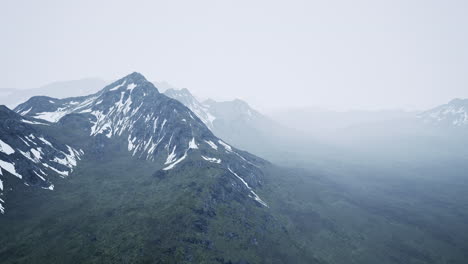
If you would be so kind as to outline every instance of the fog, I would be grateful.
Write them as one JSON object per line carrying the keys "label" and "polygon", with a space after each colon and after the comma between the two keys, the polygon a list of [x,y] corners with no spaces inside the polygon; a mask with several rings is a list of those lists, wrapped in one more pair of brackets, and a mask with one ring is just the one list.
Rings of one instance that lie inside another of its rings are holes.
{"label": "fog", "polygon": [[319,107],[337,111],[353,109],[364,110],[396,109],[423,110],[445,102],[455,97],[468,97],[466,68],[468,68],[467,1],[210,1],[81,1],[73,3],[47,0],[43,1],[3,1],[0,13],[0,55],[0,87],[26,89],[58,81],[97,77],[104,80],[114,80],[132,71],[142,72],[148,79],[168,82],[177,87],[186,87],[201,97],[219,100],[244,99],[262,112],[272,112],[285,109]]}
{"label": "fog", "polygon": [[314,263],[347,264],[440,263],[465,264],[468,257],[468,133],[468,98],[468,88],[468,1],[405,0],[255,1],[181,1],[105,0],[99,1],[19,0],[0,2],[0,263]]}

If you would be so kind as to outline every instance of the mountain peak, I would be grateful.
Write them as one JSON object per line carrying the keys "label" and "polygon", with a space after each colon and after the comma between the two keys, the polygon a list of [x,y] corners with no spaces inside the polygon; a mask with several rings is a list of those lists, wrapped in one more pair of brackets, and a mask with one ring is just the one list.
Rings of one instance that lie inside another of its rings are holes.
{"label": "mountain peak", "polygon": [[132,90],[135,88],[141,89],[142,88],[147,92],[152,92],[157,91],[155,92],[159,93],[158,89],[150,82],[140,73],[136,72],[133,72],[105,87],[103,90],[108,91],[123,90],[124,88],[127,90]]}
{"label": "mountain peak", "polygon": [[176,99],[180,99],[181,96],[188,97],[193,97],[193,96],[187,88],[178,89],[170,88],[163,93],[172,98],[177,97]]}
{"label": "mountain peak", "polygon": [[116,81],[116,82],[120,82],[125,81],[128,83],[142,84],[146,83],[150,83],[141,73],[137,72],[133,72],[131,73]]}
{"label": "mountain peak", "polygon": [[126,79],[130,79],[137,80],[147,81],[147,80],[141,73],[137,72],[132,72],[132,73],[127,75],[127,76],[123,77]]}

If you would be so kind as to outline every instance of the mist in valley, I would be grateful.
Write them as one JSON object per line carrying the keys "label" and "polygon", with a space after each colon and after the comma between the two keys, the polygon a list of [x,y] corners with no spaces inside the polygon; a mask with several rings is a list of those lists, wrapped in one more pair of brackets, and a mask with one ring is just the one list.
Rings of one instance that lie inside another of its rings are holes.
{"label": "mist in valley", "polygon": [[0,100],[0,263],[308,263],[327,264],[466,263],[468,248],[468,95],[467,4],[460,1],[335,1],[329,2],[299,1],[197,1],[108,1],[71,3],[50,0],[5,3],[0,13],[0,36]]}

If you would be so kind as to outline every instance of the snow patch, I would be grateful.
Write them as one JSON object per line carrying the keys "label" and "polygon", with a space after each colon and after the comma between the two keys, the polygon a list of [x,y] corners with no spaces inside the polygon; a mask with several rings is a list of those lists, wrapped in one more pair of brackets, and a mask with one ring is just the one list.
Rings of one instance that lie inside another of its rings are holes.
{"label": "snow patch", "polygon": [[253,196],[253,197],[249,195],[249,197],[251,197],[255,199],[255,200],[261,204],[266,207],[269,207],[252,189],[245,180],[238,175],[228,167],[228,170],[240,180],[250,191]]}
{"label": "snow patch", "polygon": [[25,123],[31,124],[46,125],[50,125],[48,124],[39,122],[26,120],[24,119],[20,120]]}
{"label": "snow patch", "polygon": [[0,151],[8,155],[13,154],[15,152],[13,148],[9,145],[3,141],[1,139],[0,142]]}
{"label": "snow patch", "polygon": [[202,158],[207,161],[214,163],[219,164],[221,163],[221,159],[219,159],[208,157],[201,155]]}
{"label": "snow patch", "polygon": [[43,181],[45,181],[47,180],[35,171],[33,171],[36,175],[37,176]]}
{"label": "snow patch", "polygon": [[30,109],[20,112],[19,114],[23,116],[30,112],[32,109],[32,107],[28,108]]}
{"label": "snow patch", "polygon": [[32,150],[31,148],[30,152],[33,154],[35,162],[39,162],[41,159],[41,148],[37,148],[39,149],[37,150],[33,148]]}
{"label": "snow patch", "polygon": [[114,87],[110,89],[109,90],[109,91],[113,91],[118,89],[124,85],[125,85],[126,81],[125,79],[121,84],[117,85]]}
{"label": "snow patch", "polygon": [[196,143],[195,142],[195,138],[193,137],[191,141],[189,143],[189,149],[198,149],[198,147]]}
{"label": "snow patch", "polygon": [[54,148],[52,144],[47,140],[42,137],[38,137],[38,139],[42,141],[44,143],[48,145],[53,148]]}
{"label": "snow patch", "polygon": [[218,147],[214,142],[207,140],[204,141],[214,149],[217,150],[218,148]]}
{"label": "snow patch", "polygon": [[77,164],[76,156],[72,149],[68,146],[67,146],[69,150],[69,154],[64,153],[64,158],[61,158],[55,157],[53,161],[57,163],[65,166],[71,169],[72,168],[77,165]]}
{"label": "snow patch", "polygon": [[20,150],[18,150],[23,156],[34,162],[35,162],[37,161],[32,158],[30,153],[28,152],[24,152]]}
{"label": "snow patch", "polygon": [[22,179],[22,175],[18,174],[15,169],[14,163],[10,163],[2,160],[0,160],[0,167],[5,170],[7,171],[13,175],[21,179]]}
{"label": "snow patch", "polygon": [[226,150],[228,152],[232,152],[232,150],[231,146],[227,144],[221,140],[218,140],[218,143],[222,145]]}
{"label": "snow patch", "polygon": [[186,152],[181,158],[175,161],[175,162],[164,168],[162,169],[165,170],[169,170],[171,169],[176,165],[186,158],[187,154]]}
{"label": "snow patch", "polygon": [[42,187],[43,189],[47,189],[53,191],[54,190],[54,186],[52,183],[50,186],[46,187]]}
{"label": "snow patch", "polygon": [[68,171],[61,171],[53,167],[48,165],[49,164],[43,163],[42,164],[43,166],[48,168],[54,171],[63,177],[68,176]]}
{"label": "snow patch", "polygon": [[135,146],[133,143],[135,139],[135,137],[132,141],[131,138],[131,137],[129,134],[128,139],[128,151],[132,151]]}
{"label": "snow patch", "polygon": [[132,83],[127,86],[127,90],[133,91],[132,90],[137,87],[137,85],[133,83]]}
{"label": "snow patch", "polygon": [[54,112],[46,112],[38,113],[33,117],[35,118],[44,120],[55,123],[68,113],[69,112],[61,111],[58,111]]}
{"label": "snow patch", "polygon": [[169,164],[173,162],[174,162],[174,161],[176,157],[175,150],[176,150],[176,146],[174,146],[172,151],[168,156],[166,161],[165,164]]}

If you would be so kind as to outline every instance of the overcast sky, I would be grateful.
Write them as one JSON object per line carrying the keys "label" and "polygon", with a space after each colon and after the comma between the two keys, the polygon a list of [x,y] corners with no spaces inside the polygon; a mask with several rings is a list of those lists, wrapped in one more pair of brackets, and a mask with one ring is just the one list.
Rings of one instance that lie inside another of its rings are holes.
{"label": "overcast sky", "polygon": [[380,109],[391,108],[422,109],[443,103],[455,97],[468,97],[468,1],[436,0],[372,0],[274,1],[270,0],[202,1],[120,1],[116,0],[100,1],[0,0],[0,88],[30,88],[56,81],[95,77],[111,81],[134,71],[142,72],[149,80],[166,81],[177,87],[189,89],[197,95],[222,100],[242,98],[261,110],[294,107],[325,107],[331,109]]}

